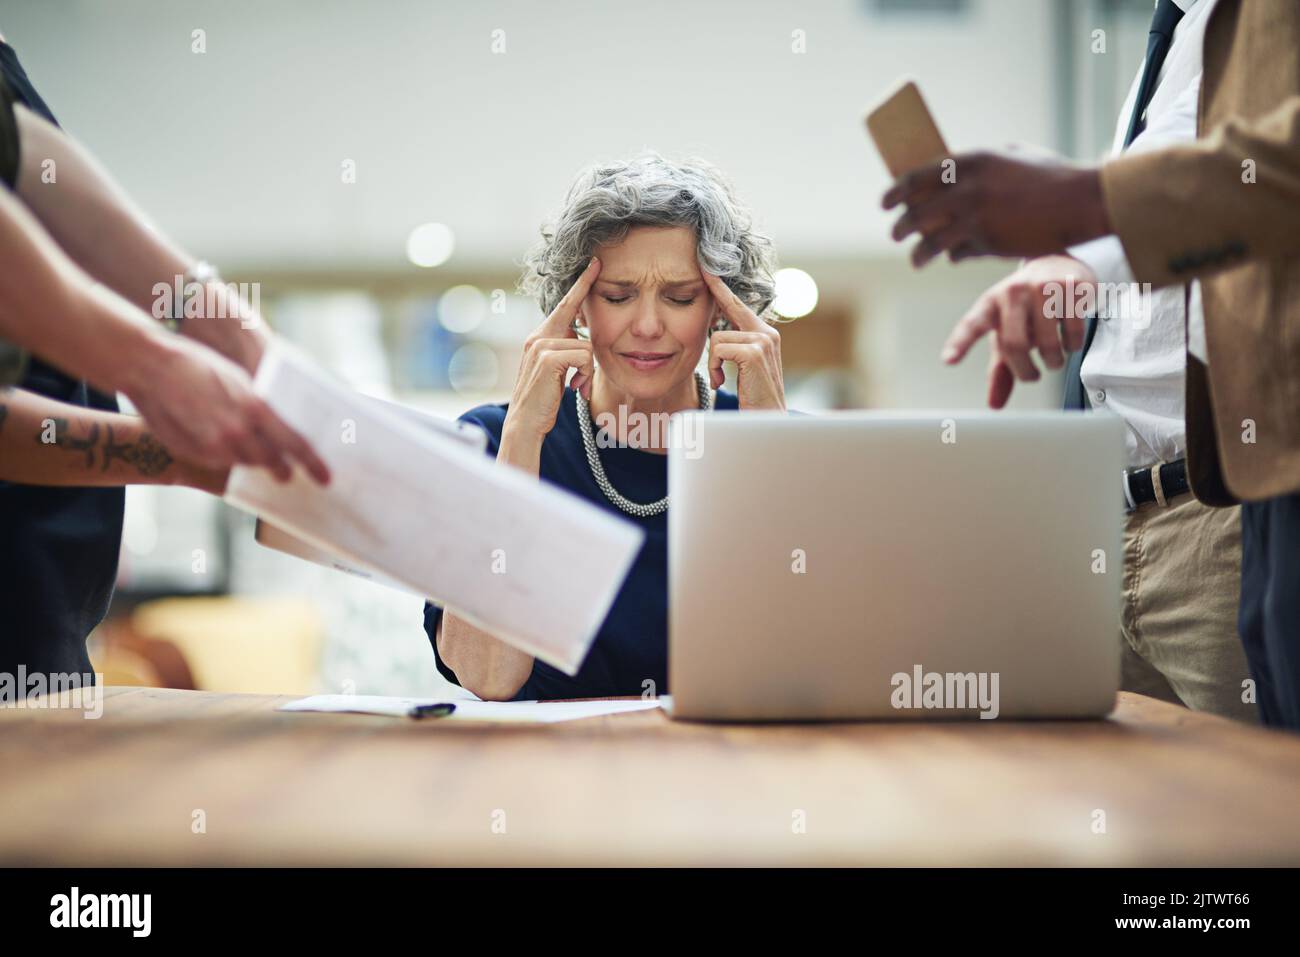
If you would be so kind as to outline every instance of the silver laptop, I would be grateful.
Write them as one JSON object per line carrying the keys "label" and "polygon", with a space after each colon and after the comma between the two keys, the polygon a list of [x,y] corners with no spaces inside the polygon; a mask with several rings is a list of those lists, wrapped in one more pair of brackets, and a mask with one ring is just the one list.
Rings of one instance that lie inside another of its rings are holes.
{"label": "silver laptop", "polygon": [[807,418],[765,413],[676,416],[669,462],[669,712],[676,718],[713,720],[956,719],[1079,718],[1103,716],[1113,709],[1119,676],[1119,604],[1121,581],[1123,426],[1118,418],[1099,413],[835,413]]}

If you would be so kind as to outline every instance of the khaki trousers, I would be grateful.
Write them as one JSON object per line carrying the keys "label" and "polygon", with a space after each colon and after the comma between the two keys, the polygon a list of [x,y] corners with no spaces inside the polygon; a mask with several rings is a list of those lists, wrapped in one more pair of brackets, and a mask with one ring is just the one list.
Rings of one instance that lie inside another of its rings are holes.
{"label": "khaki trousers", "polygon": [[1122,689],[1251,723],[1258,721],[1256,704],[1242,701],[1250,674],[1237,628],[1237,612],[1240,594],[1241,542],[1240,508],[1209,508],[1188,493],[1171,500],[1167,507],[1149,503],[1128,515],[1124,535],[1123,601],[1121,619]]}

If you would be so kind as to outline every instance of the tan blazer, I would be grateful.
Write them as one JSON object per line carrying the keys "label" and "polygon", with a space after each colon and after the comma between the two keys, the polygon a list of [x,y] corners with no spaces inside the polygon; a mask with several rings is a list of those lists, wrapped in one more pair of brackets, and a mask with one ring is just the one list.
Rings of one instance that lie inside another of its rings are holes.
{"label": "tan blazer", "polygon": [[1220,0],[1207,25],[1199,113],[1199,139],[1195,144],[1115,159],[1103,166],[1101,177],[1108,212],[1138,281],[1162,286],[1202,279],[1209,367],[1188,355],[1186,409],[1189,477],[1197,498],[1219,506],[1300,491],[1300,0]]}

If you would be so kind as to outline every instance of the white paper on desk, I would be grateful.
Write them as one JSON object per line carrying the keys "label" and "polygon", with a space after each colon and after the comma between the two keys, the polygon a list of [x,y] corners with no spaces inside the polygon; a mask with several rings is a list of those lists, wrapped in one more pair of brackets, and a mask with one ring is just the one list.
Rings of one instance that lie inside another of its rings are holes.
{"label": "white paper on desk", "polygon": [[[457,699],[447,702],[455,705],[455,712],[435,720],[488,721],[533,723],[547,723],[658,708],[660,703],[656,699],[583,701],[575,702],[499,702],[468,699]],[[287,703],[276,710],[284,711],[343,712],[406,716],[417,706],[442,703],[444,699],[391,697],[367,695],[327,695],[314,696]]]}
{"label": "white paper on desk", "polygon": [[283,484],[262,468],[237,467],[232,470],[224,499],[323,549],[380,573],[441,604],[499,638],[572,675],[578,670],[640,547],[642,530],[568,493],[494,464],[488,457],[421,428],[331,379],[309,360],[279,344],[264,357],[254,379],[255,390],[315,447],[332,472],[331,484],[322,488],[299,469]]}

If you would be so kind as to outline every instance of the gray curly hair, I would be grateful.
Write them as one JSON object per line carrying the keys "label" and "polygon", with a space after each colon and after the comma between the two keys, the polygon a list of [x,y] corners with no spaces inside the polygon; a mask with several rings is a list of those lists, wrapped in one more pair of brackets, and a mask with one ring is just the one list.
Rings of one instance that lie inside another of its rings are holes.
{"label": "gray curly hair", "polygon": [[727,180],[712,165],[696,159],[673,162],[654,152],[646,152],[630,160],[594,165],[581,172],[569,190],[559,216],[541,229],[542,239],[525,255],[520,290],[535,299],[544,314],[550,314],[584,269],[598,246],[620,243],[632,226],[688,226],[696,233],[699,261],[705,269],[723,278],[729,288],[760,317],[771,320],[769,312],[774,296],[775,258],[770,239],[754,230],[749,212],[735,199]]}

